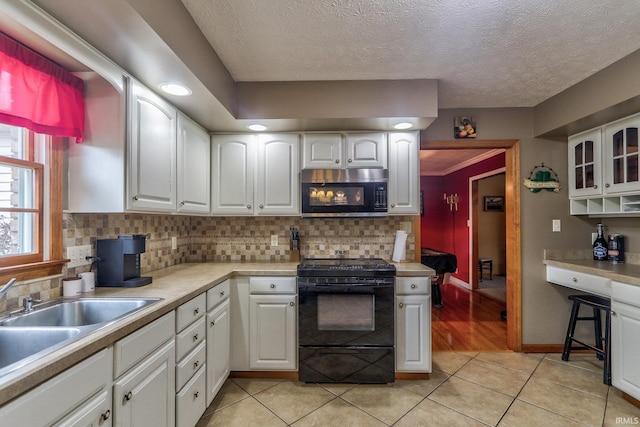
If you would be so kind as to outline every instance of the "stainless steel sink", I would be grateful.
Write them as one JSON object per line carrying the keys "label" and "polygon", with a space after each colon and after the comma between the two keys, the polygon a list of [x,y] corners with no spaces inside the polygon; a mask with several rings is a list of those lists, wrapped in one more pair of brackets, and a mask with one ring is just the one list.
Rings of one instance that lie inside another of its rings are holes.
{"label": "stainless steel sink", "polygon": [[159,302],[163,298],[62,298],[37,305],[32,311],[26,313],[19,311],[8,313],[0,317],[0,382],[2,376],[38,359],[51,352],[102,328],[152,304]]}
{"label": "stainless steel sink", "polygon": [[[17,368],[44,355],[43,350],[53,351],[61,343],[71,340],[81,334],[82,330],[78,328],[60,327],[39,327],[37,328],[11,327],[9,328],[0,328],[0,375]],[[5,369],[9,367],[13,368],[6,372]]]}
{"label": "stainless steel sink", "polygon": [[94,325],[117,320],[139,309],[159,301],[159,298],[81,298],[73,300],[61,299],[38,305],[34,310],[28,313],[14,313],[10,317],[0,320],[0,326],[55,326],[68,327]]}

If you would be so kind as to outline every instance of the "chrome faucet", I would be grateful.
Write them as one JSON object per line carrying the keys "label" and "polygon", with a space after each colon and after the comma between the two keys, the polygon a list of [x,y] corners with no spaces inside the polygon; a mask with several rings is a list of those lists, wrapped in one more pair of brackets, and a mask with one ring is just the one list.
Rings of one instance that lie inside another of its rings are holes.
{"label": "chrome faucet", "polygon": [[37,304],[42,302],[42,300],[36,299],[34,299],[29,296],[23,299],[23,308],[22,312],[24,313],[28,313],[34,310],[33,305],[34,303]]}
{"label": "chrome faucet", "polygon": [[17,282],[16,278],[11,278],[7,283],[0,288],[0,299],[2,299],[2,298],[13,285]]}

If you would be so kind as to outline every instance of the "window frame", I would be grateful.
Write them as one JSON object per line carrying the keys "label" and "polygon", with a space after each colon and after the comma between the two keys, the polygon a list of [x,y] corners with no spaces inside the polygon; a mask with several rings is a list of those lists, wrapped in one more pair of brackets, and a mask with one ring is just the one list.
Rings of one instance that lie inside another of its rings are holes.
{"label": "window frame", "polygon": [[[36,202],[40,211],[36,245],[39,253],[11,256],[5,258],[16,262],[0,262],[0,285],[15,277],[18,280],[26,280],[61,274],[63,267],[69,260],[63,258],[62,228],[63,224],[63,172],[64,138],[55,136],[43,135],[44,151],[46,155],[48,168],[42,163],[34,162],[35,144],[36,133],[27,130],[26,140],[27,160],[3,158],[7,162],[24,165],[28,164],[32,168],[34,164],[40,166],[40,170],[36,192],[40,192],[43,197],[38,197]],[[44,207],[47,200],[48,210]]]}

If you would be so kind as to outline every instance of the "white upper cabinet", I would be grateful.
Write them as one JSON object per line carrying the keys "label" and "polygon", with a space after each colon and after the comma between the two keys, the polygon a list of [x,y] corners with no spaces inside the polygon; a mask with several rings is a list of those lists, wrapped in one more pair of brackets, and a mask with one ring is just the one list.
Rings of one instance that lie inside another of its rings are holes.
{"label": "white upper cabinet", "polygon": [[339,169],[345,167],[343,160],[344,142],[344,135],[340,133],[305,133],[303,136],[303,169]]}
{"label": "white upper cabinet", "polygon": [[177,110],[147,88],[132,80],[130,88],[128,139],[128,186],[126,206],[131,210],[175,211],[177,190],[176,181],[176,132]]}
{"label": "white upper cabinet", "polygon": [[372,133],[303,133],[303,140],[302,169],[330,169],[353,168],[387,168],[387,142],[386,133],[380,132]]}
{"label": "white upper cabinet", "polygon": [[257,158],[256,201],[257,208],[254,212],[258,215],[284,215],[289,214],[296,215],[300,213],[299,200],[300,195],[299,182],[299,139],[297,134],[259,134],[257,144],[258,154]]}
{"label": "white upper cabinet", "polygon": [[377,133],[353,134],[347,134],[346,141],[347,168],[387,168],[387,134],[378,132]]}
{"label": "white upper cabinet", "polygon": [[183,114],[178,113],[178,140],[177,171],[178,181],[177,198],[178,202],[177,211],[183,213],[209,213],[211,208],[211,193],[210,189],[211,181],[211,142],[208,132]]}
{"label": "white upper cabinet", "polygon": [[583,196],[588,196],[602,194],[602,163],[601,154],[602,150],[600,129],[596,129],[573,136],[569,140],[569,193],[570,197]]}
{"label": "white upper cabinet", "polygon": [[610,193],[638,192],[640,188],[639,165],[639,144],[638,137],[640,125],[640,115],[636,115],[613,123],[605,127],[605,154],[605,193]]}
{"label": "white upper cabinet", "polygon": [[393,132],[388,134],[389,152],[388,209],[389,215],[419,215],[420,207],[419,193],[420,181],[419,152],[420,147],[419,132]]}
{"label": "white upper cabinet", "polygon": [[212,184],[212,214],[217,215],[300,215],[299,198],[299,138],[297,134],[244,134],[242,135],[213,135],[212,140],[212,167],[213,171]]}
{"label": "white upper cabinet", "polygon": [[253,215],[253,177],[255,148],[254,135],[246,134],[242,135],[213,135],[212,140],[212,210],[213,214],[230,215]]}

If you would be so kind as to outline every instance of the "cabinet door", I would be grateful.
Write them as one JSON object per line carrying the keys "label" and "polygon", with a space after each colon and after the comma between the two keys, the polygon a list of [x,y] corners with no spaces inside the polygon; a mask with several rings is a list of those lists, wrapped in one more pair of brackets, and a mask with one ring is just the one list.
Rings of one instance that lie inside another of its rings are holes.
{"label": "cabinet door", "polygon": [[169,427],[175,425],[175,341],[171,340],[128,373],[114,382],[113,393],[114,424],[118,426],[146,427]]}
{"label": "cabinet door", "polygon": [[217,135],[212,137],[212,213],[220,215],[253,215],[254,211],[253,203],[254,193],[253,173],[255,166],[254,154],[255,150],[254,144],[255,140],[253,135]]}
{"label": "cabinet door", "polygon": [[419,214],[419,188],[420,184],[419,153],[420,144],[419,139],[419,134],[416,132],[403,132],[399,133],[389,133],[388,137],[389,149],[389,171],[388,194],[388,214],[416,215]]}
{"label": "cabinet door", "polygon": [[[613,386],[635,398],[640,400],[640,371],[638,368],[638,354],[640,354],[640,307],[631,305],[612,299],[612,307],[611,343],[612,349],[611,353],[612,361],[612,382]],[[622,285],[627,286],[631,287],[631,285]]]}
{"label": "cabinet door", "polygon": [[346,141],[347,153],[346,168],[387,168],[387,137],[385,133],[379,133],[353,134],[347,134]]}
{"label": "cabinet door", "polygon": [[221,387],[228,376],[230,371],[230,316],[229,309],[230,303],[228,298],[207,315],[207,386],[207,392],[206,397],[208,406],[215,397]]}
{"label": "cabinet door", "polygon": [[128,171],[127,209],[136,210],[176,211],[176,123],[177,113],[176,109],[139,83],[132,81],[129,106]]}
{"label": "cabinet door", "polygon": [[397,295],[396,300],[396,371],[431,372],[431,304],[429,295]]}
{"label": "cabinet door", "polygon": [[299,195],[300,191],[299,178],[299,138],[297,134],[259,134],[258,139],[258,161],[256,185],[256,202],[257,208],[255,212],[259,215],[300,215]]}
{"label": "cabinet door", "polygon": [[86,402],[63,420],[53,425],[56,427],[108,427],[112,425],[111,406],[112,408],[111,391],[106,390],[87,402]]}
{"label": "cabinet door", "polygon": [[605,187],[604,192],[608,194],[633,191],[638,191],[640,188],[638,140],[638,132],[640,125],[640,116],[633,116],[614,123],[606,127],[605,132]]}
{"label": "cabinet door", "polygon": [[190,213],[209,213],[211,206],[210,202],[211,198],[211,143],[209,133],[183,114],[178,114],[178,165],[177,169],[178,183],[177,208],[179,212]]}
{"label": "cabinet door", "polygon": [[596,129],[570,137],[568,146],[569,168],[569,197],[576,197],[602,194],[602,180],[601,176],[602,172],[601,133],[600,129]]}
{"label": "cabinet door", "polygon": [[303,160],[302,169],[339,169],[345,167],[343,160],[343,152],[344,148],[343,135],[339,133],[305,133],[303,136]]}
{"label": "cabinet door", "polygon": [[250,368],[258,370],[293,370],[297,368],[297,360],[296,295],[289,295],[250,295],[249,338]]}

